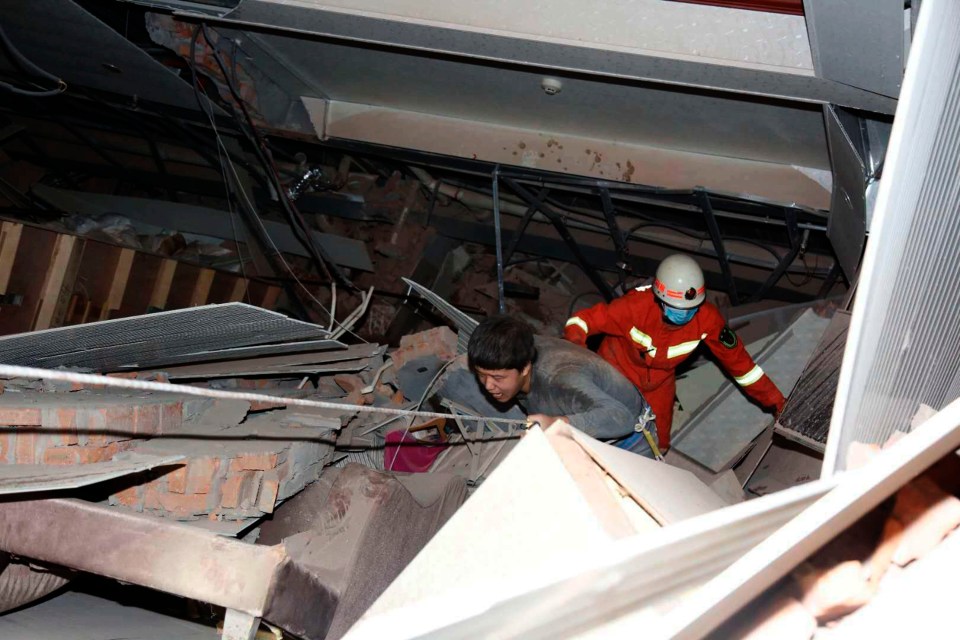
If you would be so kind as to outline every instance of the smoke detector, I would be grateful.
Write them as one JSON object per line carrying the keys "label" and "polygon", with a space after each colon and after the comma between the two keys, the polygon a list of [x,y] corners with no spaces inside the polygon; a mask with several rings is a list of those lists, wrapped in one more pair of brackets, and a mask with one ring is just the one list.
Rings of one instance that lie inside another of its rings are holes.
{"label": "smoke detector", "polygon": [[541,83],[541,87],[545,94],[549,96],[558,95],[561,91],[563,86],[561,81],[555,78],[545,77]]}

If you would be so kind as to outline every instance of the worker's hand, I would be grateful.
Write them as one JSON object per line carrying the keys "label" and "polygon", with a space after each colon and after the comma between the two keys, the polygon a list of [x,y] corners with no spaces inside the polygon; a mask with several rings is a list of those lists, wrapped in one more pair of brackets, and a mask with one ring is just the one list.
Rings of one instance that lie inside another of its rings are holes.
{"label": "worker's hand", "polygon": [[528,428],[538,424],[543,429],[545,429],[559,419],[556,417],[550,416],[543,414],[529,414],[527,417],[527,422]]}

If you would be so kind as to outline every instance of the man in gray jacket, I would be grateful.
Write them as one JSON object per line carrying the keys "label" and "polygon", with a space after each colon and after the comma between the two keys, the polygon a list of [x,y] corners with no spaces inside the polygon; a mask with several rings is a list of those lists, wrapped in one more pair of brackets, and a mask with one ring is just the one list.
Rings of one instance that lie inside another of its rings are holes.
{"label": "man in gray jacket", "polygon": [[559,418],[597,439],[609,441],[641,454],[651,456],[650,448],[634,429],[648,406],[636,388],[611,365],[591,351],[560,339],[535,336],[531,327],[522,321],[505,315],[487,317],[474,331],[469,342],[465,368],[474,375],[468,375],[461,364],[445,378],[440,394],[455,399],[474,395],[473,408],[480,410],[476,396],[479,392],[499,414],[506,414],[513,407],[518,407],[531,423],[538,422],[545,428]]}

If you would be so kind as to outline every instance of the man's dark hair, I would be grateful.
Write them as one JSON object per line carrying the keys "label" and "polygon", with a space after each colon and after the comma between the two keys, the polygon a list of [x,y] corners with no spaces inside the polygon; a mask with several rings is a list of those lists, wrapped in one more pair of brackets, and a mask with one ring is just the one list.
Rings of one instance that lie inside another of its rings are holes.
{"label": "man's dark hair", "polygon": [[512,369],[522,370],[527,364],[535,361],[536,351],[532,326],[521,320],[505,315],[495,315],[486,318],[478,325],[471,336],[468,346],[468,364],[471,371],[478,367],[489,370]]}

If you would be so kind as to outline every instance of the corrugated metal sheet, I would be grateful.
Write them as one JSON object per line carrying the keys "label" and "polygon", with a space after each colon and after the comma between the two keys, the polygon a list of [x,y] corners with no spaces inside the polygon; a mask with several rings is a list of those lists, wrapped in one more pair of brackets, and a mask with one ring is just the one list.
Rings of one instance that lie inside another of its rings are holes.
{"label": "corrugated metal sheet", "polygon": [[923,5],[892,134],[878,196],[871,238],[865,256],[840,378],[823,474],[844,469],[846,451],[851,442],[883,443],[895,430],[908,430],[911,417],[922,402],[939,409],[958,395],[960,367],[960,262],[956,259],[960,243],[960,2],[927,0]]}
{"label": "corrugated metal sheet", "polygon": [[151,366],[153,362],[179,354],[190,354],[205,350],[253,345],[302,338],[327,338],[328,332],[316,325],[288,318],[282,314],[240,303],[227,303],[196,307],[7,336],[0,338],[0,363],[53,368],[64,366],[90,368],[101,371],[115,370],[125,365]]}

